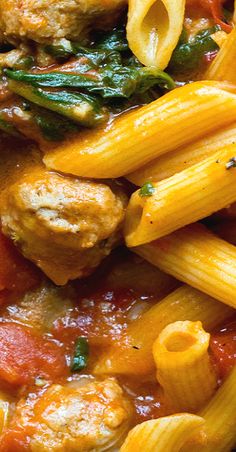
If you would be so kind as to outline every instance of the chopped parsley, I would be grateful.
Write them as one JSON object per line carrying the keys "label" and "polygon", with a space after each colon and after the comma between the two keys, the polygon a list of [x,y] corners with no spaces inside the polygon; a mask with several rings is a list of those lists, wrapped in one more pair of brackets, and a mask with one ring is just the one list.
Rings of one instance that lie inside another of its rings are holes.
{"label": "chopped parsley", "polygon": [[75,352],[71,368],[72,371],[80,371],[84,369],[87,366],[89,354],[89,347],[87,339],[84,337],[80,337],[76,340],[75,347]]}
{"label": "chopped parsley", "polygon": [[226,169],[228,170],[234,167],[236,167],[236,157],[232,157],[226,164]]}
{"label": "chopped parsley", "polygon": [[152,196],[155,191],[155,189],[152,183],[151,182],[147,182],[140,188],[139,192],[139,196],[143,197],[147,197]]}

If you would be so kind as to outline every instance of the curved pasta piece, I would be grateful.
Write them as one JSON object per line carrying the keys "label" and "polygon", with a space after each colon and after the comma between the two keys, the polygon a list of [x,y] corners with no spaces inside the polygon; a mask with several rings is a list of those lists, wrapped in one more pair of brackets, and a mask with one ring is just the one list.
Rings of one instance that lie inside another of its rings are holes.
{"label": "curved pasta piece", "polygon": [[152,191],[151,195],[147,196],[142,195],[142,189],[137,191],[132,195],[127,208],[125,226],[125,238],[128,246],[137,246],[146,243],[164,236],[186,225],[204,218],[236,201],[236,172],[235,168],[227,169],[236,154],[236,146],[233,144],[218,152],[213,154],[204,160],[169,178],[157,183],[152,184]]}
{"label": "curved pasta piece", "polygon": [[[128,325],[126,333],[122,340],[115,344],[101,356],[100,354],[94,370],[95,374],[115,374],[140,375],[145,378],[155,371],[152,349],[153,344],[157,337],[166,326],[171,323],[188,320],[193,321],[201,321],[205,330],[210,331],[220,325],[226,320],[233,316],[234,310],[203,293],[189,286],[184,285],[171,293],[161,301],[153,305],[150,309]],[[150,250],[153,254],[155,257],[155,248]],[[145,257],[149,259],[148,251],[147,249]]]}
{"label": "curved pasta piece", "polygon": [[177,321],[166,326],[153,344],[153,354],[157,370],[156,376],[158,381],[163,388],[165,394],[172,404],[176,412],[188,411],[189,412],[195,412],[202,408],[209,400],[217,387],[217,379],[208,351],[210,338],[210,334],[203,329],[201,322],[181,321]]}
{"label": "curved pasta piece", "polygon": [[105,130],[86,131],[62,143],[45,154],[44,162],[48,168],[82,177],[103,178],[114,178],[123,176],[139,168],[153,160],[160,155],[196,140],[213,131],[219,130],[235,121],[236,107],[236,86],[227,83],[203,81],[189,84],[171,91],[155,101],[145,106],[118,117],[113,123],[108,125]]}
{"label": "curved pasta piece", "polygon": [[216,236],[201,224],[196,223],[178,230],[171,234],[153,242],[134,248],[136,253],[163,271],[219,300],[228,305],[236,308],[236,248],[232,245]]}
{"label": "curved pasta piece", "polygon": [[205,78],[211,80],[227,81],[236,84],[236,28],[234,28],[227,37],[225,41],[219,51],[216,57],[213,61],[205,74]]}
{"label": "curved pasta piece", "polygon": [[135,55],[144,65],[158,67],[162,69],[166,67],[171,57],[172,53],[178,42],[183,26],[185,4],[185,0],[129,0],[129,7],[127,29],[127,37],[129,46]]}
{"label": "curved pasta piece", "polygon": [[178,452],[187,440],[195,433],[200,432],[204,424],[204,418],[198,416],[186,413],[182,414],[178,414],[144,422],[132,429],[129,433],[123,445],[120,450],[120,452],[167,452]]}
{"label": "curved pasta piece", "polygon": [[234,122],[222,130],[215,132],[188,145],[162,155],[145,166],[134,172],[126,176],[127,179],[137,186],[142,186],[147,181],[158,182],[164,179],[166,179],[207,158],[214,153],[236,142],[236,123]]}
{"label": "curved pasta piece", "polygon": [[205,435],[205,444],[201,444],[199,441],[199,434],[193,435],[189,442],[186,443],[181,450],[181,452],[231,452],[234,448],[236,444],[236,427],[235,429],[236,421],[236,365],[229,375],[207,405],[200,411],[199,416],[203,417],[205,421],[204,429]]}

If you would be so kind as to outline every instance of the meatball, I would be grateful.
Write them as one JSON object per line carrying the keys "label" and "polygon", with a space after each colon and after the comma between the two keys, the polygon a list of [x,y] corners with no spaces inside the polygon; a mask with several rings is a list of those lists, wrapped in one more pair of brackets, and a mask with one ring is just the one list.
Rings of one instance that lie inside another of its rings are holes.
{"label": "meatball", "polygon": [[106,15],[109,19],[126,4],[126,0],[46,0],[34,0],[0,0],[0,31],[4,39],[12,41],[17,40],[31,39],[37,42],[47,42],[62,38],[75,40],[79,38],[84,29],[88,27],[90,23],[97,22],[100,17],[102,21],[106,20]]}
{"label": "meatball", "polygon": [[24,255],[44,271],[49,278],[53,280],[56,284],[63,285],[70,279],[81,278],[90,274],[106,255],[119,243],[121,236],[120,230],[123,222],[127,198],[119,187],[113,183],[109,186],[101,183],[79,179],[55,173],[39,168],[30,174],[24,176],[14,184],[6,189],[1,203],[0,212],[3,233],[13,239]]}
{"label": "meatball", "polygon": [[32,411],[27,407],[27,403],[24,405],[19,404],[17,409],[19,416],[16,423],[23,428],[30,424],[30,438],[29,443],[31,452],[64,452],[97,451],[114,450],[115,446],[120,446],[129,429],[133,411],[130,403],[125,397],[120,387],[114,378],[109,378],[101,382],[96,381],[88,383],[84,386],[80,387],[73,387],[57,385],[50,386],[42,396],[36,402]]}

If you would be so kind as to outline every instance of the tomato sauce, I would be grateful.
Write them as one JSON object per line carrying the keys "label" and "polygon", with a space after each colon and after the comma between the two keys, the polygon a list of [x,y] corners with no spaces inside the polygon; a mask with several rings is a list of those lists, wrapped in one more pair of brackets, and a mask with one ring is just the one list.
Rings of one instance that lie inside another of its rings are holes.
{"label": "tomato sauce", "polygon": [[217,365],[220,378],[225,378],[230,371],[236,364],[236,317],[226,324],[221,326],[218,330],[213,332],[211,336],[211,340],[210,347],[212,353],[215,361]]}
{"label": "tomato sauce", "polygon": [[34,380],[38,377],[44,378],[52,381],[62,376],[67,376],[66,361],[61,348],[57,343],[45,338],[38,337],[32,332],[30,328],[11,322],[2,322],[0,325],[0,379],[8,383],[15,385],[33,384]]}
{"label": "tomato sauce", "polygon": [[[33,403],[44,389],[36,386],[37,379],[45,380],[47,384],[54,383],[65,384],[68,380],[73,379],[73,374],[70,369],[74,352],[75,342],[78,337],[83,336],[87,338],[90,346],[90,354],[88,367],[81,373],[89,376],[97,358],[104,349],[116,341],[122,340],[129,323],[156,302],[157,294],[139,288],[137,283],[133,289],[127,279],[119,273],[119,285],[111,283],[112,264],[110,259],[108,268],[84,281],[70,284],[66,289],[68,298],[73,293],[71,300],[71,307],[67,309],[65,315],[59,317],[53,322],[51,330],[46,335],[32,327],[24,325],[19,318],[15,321],[11,316],[11,304],[7,317],[3,308],[0,320],[0,387],[14,395],[18,413],[21,413],[21,396]],[[133,425],[173,413],[153,373],[148,381],[143,382],[134,377],[118,376],[118,380],[125,393],[132,403],[134,410]],[[5,252],[5,259],[9,266],[0,275],[2,290],[8,289],[9,293],[17,288],[21,292],[28,291],[36,285],[42,284],[41,278],[30,264],[19,257],[17,252],[12,253],[11,245],[6,241],[2,239],[0,245]],[[225,378],[236,361],[236,317],[221,326],[211,334],[210,351],[215,363],[220,381]],[[14,414],[0,441],[0,450],[4,452],[29,451],[28,436],[30,432],[30,421],[25,423],[24,428],[17,421],[18,414]],[[17,269],[15,284],[13,275],[10,269],[10,265]],[[6,297],[5,302],[11,303],[11,297]]]}
{"label": "tomato sauce", "polygon": [[12,296],[17,295],[17,296],[22,293],[37,286],[40,282],[41,276],[39,271],[17,251],[16,247],[5,237],[0,233],[0,304],[8,301]]}

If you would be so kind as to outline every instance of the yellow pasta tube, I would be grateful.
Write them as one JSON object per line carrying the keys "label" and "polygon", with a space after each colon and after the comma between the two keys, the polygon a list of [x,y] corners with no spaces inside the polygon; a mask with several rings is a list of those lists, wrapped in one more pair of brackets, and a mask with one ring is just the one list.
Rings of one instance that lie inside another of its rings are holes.
{"label": "yellow pasta tube", "polygon": [[236,28],[234,28],[228,36],[224,43],[222,45],[216,57],[211,64],[204,77],[209,80],[223,80],[231,82],[236,84]]}
{"label": "yellow pasta tube", "polygon": [[232,245],[221,239],[216,236],[201,224],[194,224],[181,229],[152,243],[137,247],[133,250],[151,263],[180,280],[235,308],[236,308],[236,248]]}
{"label": "yellow pasta tube", "polygon": [[221,128],[234,122],[236,111],[236,87],[227,83],[207,82],[196,82],[176,89],[168,93],[159,99],[141,108],[120,116],[104,130],[96,130],[82,133],[60,144],[53,150],[46,153],[44,160],[45,165],[52,169],[84,177],[103,178],[120,177],[143,166],[160,155],[198,139],[206,134]]}
{"label": "yellow pasta tube", "polygon": [[123,343],[116,344],[107,352],[100,356],[95,368],[95,372],[99,374],[107,373],[118,374],[123,374],[148,375],[155,370],[154,361],[152,353],[152,347],[155,340],[164,328],[171,323],[178,321],[183,321],[187,320],[194,321],[201,321],[205,330],[210,331],[232,316],[234,311],[233,309],[217,301],[205,294],[189,286],[184,285],[154,305],[140,317],[129,324],[125,338]]}
{"label": "yellow pasta tube", "polygon": [[172,53],[178,42],[183,26],[185,4],[185,0],[129,0],[129,6],[127,28],[127,37],[130,48],[135,55],[144,65],[158,67],[162,69],[166,67],[171,57]]}
{"label": "yellow pasta tube", "polygon": [[178,452],[191,435],[195,432],[199,432],[204,426],[204,419],[199,416],[183,413],[160,418],[158,419],[146,421],[135,427],[130,431],[125,441],[120,450],[120,452]]}
{"label": "yellow pasta tube", "polygon": [[125,177],[137,186],[142,186],[146,181],[157,182],[170,177],[179,172],[182,171],[199,162],[229,145],[236,143],[236,124],[235,122],[222,130],[214,132],[207,136],[188,145],[162,155],[145,166],[134,172]]}
{"label": "yellow pasta tube", "polygon": [[181,450],[181,452],[231,452],[236,443],[236,365],[230,374],[222,385],[210,401],[198,415],[204,418],[205,422],[204,431],[205,429],[206,445],[199,443],[199,435],[193,435],[192,441],[187,443]]}
{"label": "yellow pasta tube", "polygon": [[216,375],[210,360],[208,352],[210,336],[202,327],[201,322],[181,321],[177,321],[166,326],[155,341],[153,345],[153,355],[157,370],[157,380],[163,388],[165,394],[172,404],[176,412],[188,411],[189,412],[195,412],[202,408],[209,400],[216,389],[217,383]]}
{"label": "yellow pasta tube", "polygon": [[149,196],[142,195],[142,190],[138,190],[132,195],[127,208],[125,223],[125,234],[126,244],[131,247],[146,243],[168,234],[186,225],[202,219],[236,201],[236,168],[227,169],[227,166],[236,155],[236,145],[232,145],[223,150],[215,153],[206,159],[169,178],[152,185],[153,193]]}

